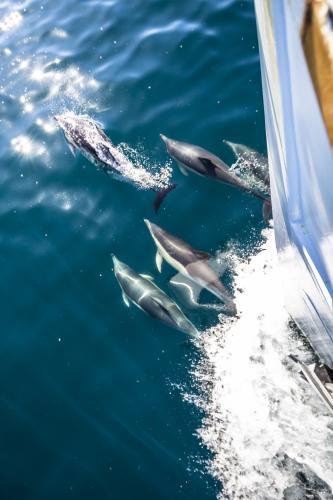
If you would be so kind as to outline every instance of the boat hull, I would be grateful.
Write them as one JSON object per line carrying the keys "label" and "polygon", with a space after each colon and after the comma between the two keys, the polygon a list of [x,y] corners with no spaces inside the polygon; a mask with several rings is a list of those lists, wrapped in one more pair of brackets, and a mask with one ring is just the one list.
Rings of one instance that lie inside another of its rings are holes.
{"label": "boat hull", "polygon": [[255,0],[260,56],[270,175],[274,228],[287,310],[301,329],[305,333],[322,362],[333,369],[333,309],[332,305],[333,261],[333,171],[332,151],[301,43],[302,2],[298,0],[291,2],[281,2],[265,0]]}

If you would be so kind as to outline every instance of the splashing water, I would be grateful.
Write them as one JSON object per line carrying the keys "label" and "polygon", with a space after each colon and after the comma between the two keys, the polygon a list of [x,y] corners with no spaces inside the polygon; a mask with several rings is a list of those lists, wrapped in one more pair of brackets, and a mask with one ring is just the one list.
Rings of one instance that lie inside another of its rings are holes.
{"label": "splashing water", "polygon": [[[114,146],[110,140],[101,129],[101,125],[96,122],[87,115],[77,115],[71,111],[67,111],[56,118],[65,132],[65,135],[70,144],[77,133],[81,141],[77,146],[86,157],[93,163],[104,168],[105,166],[110,167],[106,172],[115,177],[125,181],[133,183],[140,189],[152,189],[158,191],[162,190],[168,187],[172,172],[172,167],[168,166],[155,171],[148,167],[148,159],[144,157],[137,151],[124,144],[120,147]],[[80,146],[81,142],[88,144],[95,154],[93,154],[84,146]],[[143,159],[146,165],[142,165],[141,161]]]}
{"label": "splashing water", "polygon": [[251,153],[244,153],[238,156],[236,162],[232,164],[230,168],[233,172],[249,184],[250,187],[269,194],[269,189],[262,179],[258,178],[259,177],[253,173],[256,171],[263,173],[265,169],[261,161],[256,158],[255,154]]}
{"label": "splashing water", "polygon": [[221,318],[221,323],[205,332],[200,340],[201,360],[193,369],[194,377],[199,389],[199,396],[187,392],[184,397],[203,409],[206,415],[197,433],[214,456],[208,466],[212,475],[224,485],[220,498],[291,499],[316,498],[332,499],[333,471],[331,466],[333,455],[333,431],[332,418],[318,397],[300,376],[298,366],[288,357],[291,352],[303,361],[309,362],[314,355],[301,336],[290,329],[288,315],[284,307],[273,233],[272,229],[266,229],[263,234],[266,240],[256,255],[246,262],[239,260],[236,266],[237,275],[235,279],[236,302],[240,318],[233,319]]}
{"label": "splashing water", "polygon": [[[168,166],[161,167],[158,172],[155,166],[142,165],[141,163],[133,163],[123,152],[130,149],[133,153],[135,151],[127,145],[125,148],[123,143],[122,148],[112,147],[112,152],[117,164],[117,168],[124,179],[134,183],[139,189],[147,190],[152,189],[157,191],[165,189],[169,186],[172,173],[172,168]],[[135,155],[137,159],[139,155]]]}
{"label": "splashing water", "polygon": [[152,160],[147,155],[142,148],[138,147],[137,150],[125,143],[120,143],[117,149],[129,160],[132,167],[131,171],[131,175],[134,175],[134,179],[144,189],[152,187],[156,189],[163,189],[169,186],[171,179],[173,170],[171,165],[172,163],[170,159],[164,166],[156,163],[152,164]]}

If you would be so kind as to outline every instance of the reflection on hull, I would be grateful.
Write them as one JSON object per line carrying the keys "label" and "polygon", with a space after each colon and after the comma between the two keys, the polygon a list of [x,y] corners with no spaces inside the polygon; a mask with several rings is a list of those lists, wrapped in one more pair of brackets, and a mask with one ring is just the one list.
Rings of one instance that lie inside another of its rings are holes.
{"label": "reflection on hull", "polygon": [[322,399],[333,414],[333,372],[328,368],[324,365],[319,365],[315,363],[308,365],[304,364],[306,363],[299,362],[303,374],[309,383]]}

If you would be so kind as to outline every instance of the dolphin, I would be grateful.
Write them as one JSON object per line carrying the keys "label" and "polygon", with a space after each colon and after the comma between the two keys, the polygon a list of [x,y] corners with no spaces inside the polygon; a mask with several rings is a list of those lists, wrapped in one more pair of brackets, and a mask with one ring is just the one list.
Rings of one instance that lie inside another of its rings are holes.
{"label": "dolphin", "polygon": [[270,179],[269,174],[268,159],[255,150],[249,147],[242,144],[234,143],[230,141],[224,140],[223,142],[232,150],[237,159],[240,158],[245,159],[244,166],[252,171],[255,177],[261,181],[268,189],[270,186]]}
{"label": "dolphin", "polygon": [[234,173],[230,171],[229,167],[218,157],[212,153],[198,146],[178,141],[168,138],[164,134],[159,134],[165,144],[168,152],[177,162],[182,173],[185,175],[190,171],[202,176],[208,177],[226,184],[240,189],[251,194],[256,197],[262,200],[264,204],[263,209],[263,214],[267,213],[267,206],[270,206],[270,199],[265,195],[254,189]]}
{"label": "dolphin", "polygon": [[156,212],[167,194],[175,188],[175,184],[169,184],[167,179],[163,179],[159,174],[153,174],[141,166],[136,166],[124,155],[120,149],[114,146],[111,141],[106,135],[99,124],[88,116],[84,115],[77,115],[72,112],[67,112],[63,114],[55,116],[54,118],[63,132],[71,151],[75,156],[77,149],[91,162],[108,174],[110,174],[117,179],[131,183],[142,189],[151,189],[157,193],[154,206]]}
{"label": "dolphin", "polygon": [[183,332],[192,337],[196,337],[199,333],[196,328],[183,313],[179,307],[174,301],[152,282],[152,278],[145,275],[138,274],[127,265],[118,260],[116,256],[112,255],[115,276],[122,290],[123,300],[128,307],[131,302],[150,316],[158,319],[171,327]]}
{"label": "dolphin", "polygon": [[187,243],[146,219],[144,220],[157,248],[156,261],[157,269],[161,272],[162,263],[164,259],[175,269],[181,274],[189,279],[193,282],[208,290],[224,303],[228,314],[236,315],[236,306],[230,294],[221,282],[218,276],[208,263],[211,256],[210,254],[193,248]]}

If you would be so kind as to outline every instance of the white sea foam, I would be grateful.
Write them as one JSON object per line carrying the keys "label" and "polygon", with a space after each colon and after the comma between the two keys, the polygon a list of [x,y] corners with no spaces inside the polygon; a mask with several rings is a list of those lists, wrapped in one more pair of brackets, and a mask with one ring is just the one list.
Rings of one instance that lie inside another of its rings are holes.
{"label": "white sea foam", "polygon": [[64,30],[60,28],[55,27],[52,31],[51,33],[54,37],[62,39],[64,39],[68,37],[68,33]]}
{"label": "white sea foam", "polygon": [[[208,466],[212,475],[221,482],[221,498],[258,500],[292,498],[299,500],[303,498],[333,499],[332,493],[320,483],[319,478],[333,487],[333,430],[332,417],[317,396],[300,376],[298,367],[288,356],[291,352],[306,362],[313,355],[301,336],[290,329],[288,315],[283,305],[283,295],[276,255],[273,230],[265,230],[266,241],[260,250],[246,263],[239,259],[236,264],[235,289],[239,318],[222,320],[217,326],[203,333],[200,345],[202,352],[201,362],[193,367],[194,378],[198,385],[198,394],[185,393],[184,397],[202,408],[206,415],[198,432],[203,442],[214,456]],[[309,492],[313,486],[317,496],[311,496]]]}
{"label": "white sea foam", "polygon": [[17,10],[13,10],[0,20],[0,33],[3,32],[8,32],[15,29],[22,23],[23,19],[23,17],[21,13]]}

